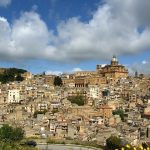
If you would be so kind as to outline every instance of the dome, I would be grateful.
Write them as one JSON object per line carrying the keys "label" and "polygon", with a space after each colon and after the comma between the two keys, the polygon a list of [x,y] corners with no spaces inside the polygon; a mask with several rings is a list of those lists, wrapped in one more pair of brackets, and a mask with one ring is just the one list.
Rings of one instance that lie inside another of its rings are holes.
{"label": "dome", "polygon": [[112,61],[114,62],[117,62],[118,61],[115,55],[112,57]]}

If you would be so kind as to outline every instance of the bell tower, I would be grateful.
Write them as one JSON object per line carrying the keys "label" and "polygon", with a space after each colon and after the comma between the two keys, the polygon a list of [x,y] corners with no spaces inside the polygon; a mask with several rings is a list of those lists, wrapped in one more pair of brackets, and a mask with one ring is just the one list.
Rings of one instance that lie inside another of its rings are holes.
{"label": "bell tower", "polygon": [[111,64],[113,66],[114,66],[118,65],[118,61],[115,55],[112,57]]}

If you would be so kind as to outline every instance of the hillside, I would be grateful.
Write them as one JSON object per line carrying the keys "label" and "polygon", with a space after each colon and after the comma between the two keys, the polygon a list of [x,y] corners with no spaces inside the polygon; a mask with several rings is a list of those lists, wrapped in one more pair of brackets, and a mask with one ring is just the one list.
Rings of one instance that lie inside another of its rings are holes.
{"label": "hillside", "polygon": [[17,81],[22,81],[25,79],[20,75],[22,74],[26,72],[27,72],[27,71],[23,69],[13,68],[0,68],[0,82],[3,84],[10,82]]}

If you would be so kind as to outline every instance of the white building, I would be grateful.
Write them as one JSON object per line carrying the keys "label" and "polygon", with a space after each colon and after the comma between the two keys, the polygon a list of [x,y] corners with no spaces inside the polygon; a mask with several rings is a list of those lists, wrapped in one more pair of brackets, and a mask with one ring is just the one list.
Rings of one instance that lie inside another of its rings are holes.
{"label": "white building", "polygon": [[91,86],[89,89],[89,97],[95,99],[101,98],[100,97],[100,91],[99,87],[95,86]]}
{"label": "white building", "polygon": [[19,103],[21,99],[20,98],[20,91],[16,89],[14,90],[9,90],[8,93],[8,103]]}
{"label": "white building", "polygon": [[38,107],[36,108],[40,111],[43,111],[48,109],[48,104],[44,102],[42,103],[38,103]]}

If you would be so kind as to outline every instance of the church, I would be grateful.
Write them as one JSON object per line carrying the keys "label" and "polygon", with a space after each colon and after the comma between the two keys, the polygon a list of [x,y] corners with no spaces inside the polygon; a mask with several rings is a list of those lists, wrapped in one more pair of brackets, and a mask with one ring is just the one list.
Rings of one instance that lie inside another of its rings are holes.
{"label": "church", "polygon": [[97,73],[103,77],[106,77],[108,79],[114,79],[114,80],[122,78],[127,78],[128,76],[128,71],[125,67],[125,66],[119,64],[118,60],[117,60],[116,56],[113,56],[111,61],[110,65],[106,65],[102,67],[102,65],[97,65],[96,72],[97,70]]}
{"label": "church", "polygon": [[128,76],[128,70],[123,65],[119,64],[118,60],[117,60],[116,56],[113,56],[109,65],[97,65],[96,67],[96,71],[79,71],[72,74],[71,78],[63,78],[63,84],[68,84],[68,85],[72,83],[72,86],[74,83],[75,87],[88,87],[90,85],[99,85],[111,83],[116,83],[119,79],[123,78],[127,78]]}

